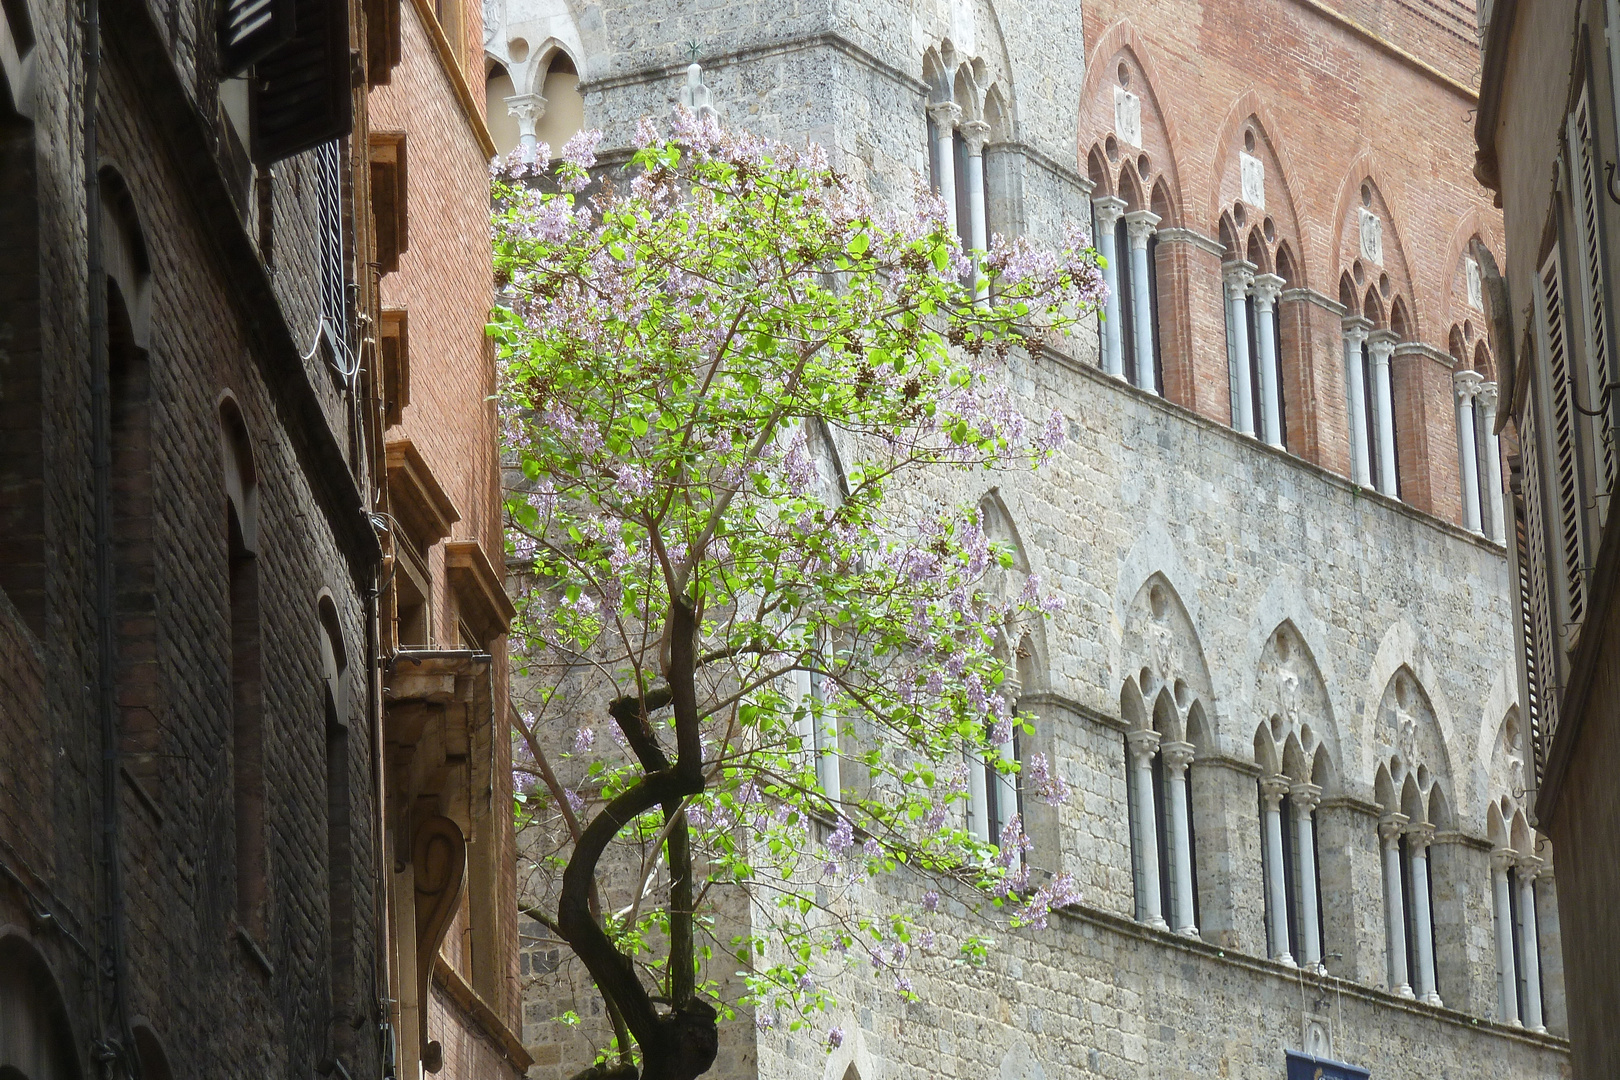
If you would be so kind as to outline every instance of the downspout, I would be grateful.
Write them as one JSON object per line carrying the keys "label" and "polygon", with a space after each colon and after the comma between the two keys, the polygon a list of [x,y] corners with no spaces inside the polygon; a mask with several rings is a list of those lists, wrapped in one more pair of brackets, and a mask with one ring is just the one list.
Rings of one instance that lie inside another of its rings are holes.
{"label": "downspout", "polygon": [[139,1063],[132,1057],[124,979],[125,961],[122,936],[124,917],[117,816],[118,731],[115,717],[114,638],[110,480],[111,467],[108,350],[105,269],[102,262],[102,233],[98,139],[100,53],[99,0],[83,0],[83,159],[86,221],[89,359],[91,370],[92,464],[93,472],[96,648],[97,667],[95,711],[99,723],[102,759],[99,828],[103,897],[99,964],[103,979],[110,982],[112,1016],[102,1007],[96,1056],[103,1078],[139,1077]]}

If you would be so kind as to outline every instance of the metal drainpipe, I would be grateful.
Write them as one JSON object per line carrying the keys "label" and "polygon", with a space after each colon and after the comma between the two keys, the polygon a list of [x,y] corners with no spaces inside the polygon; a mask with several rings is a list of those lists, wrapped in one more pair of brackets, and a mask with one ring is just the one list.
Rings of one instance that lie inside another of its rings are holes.
{"label": "metal drainpipe", "polygon": [[102,262],[102,228],[97,135],[101,41],[98,0],[83,0],[83,143],[87,256],[88,328],[91,393],[97,675],[95,708],[100,730],[102,761],[100,801],[100,861],[104,888],[100,958],[102,980],[110,984],[112,1016],[99,1007],[100,1030],[96,1055],[104,1077],[139,1077],[139,1063],[133,1058],[124,980],[125,964],[123,945],[124,900],[121,883],[117,815],[118,730],[115,720],[112,553],[110,497],[111,466],[108,352],[105,269]]}

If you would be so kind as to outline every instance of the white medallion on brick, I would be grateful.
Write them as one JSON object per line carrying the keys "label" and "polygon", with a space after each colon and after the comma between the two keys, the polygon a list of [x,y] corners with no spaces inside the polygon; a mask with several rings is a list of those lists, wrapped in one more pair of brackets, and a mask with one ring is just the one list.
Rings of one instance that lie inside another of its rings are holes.
{"label": "white medallion on brick", "polygon": [[1359,245],[1361,257],[1377,265],[1383,265],[1382,239],[1382,223],[1378,216],[1367,209],[1363,208],[1359,212]]}
{"label": "white medallion on brick", "polygon": [[1259,210],[1265,210],[1265,170],[1264,161],[1253,155],[1240,150],[1241,197],[1244,202]]}
{"label": "white medallion on brick", "polygon": [[1132,146],[1141,147],[1142,143],[1141,126],[1141,102],[1140,97],[1117,85],[1114,89],[1115,101],[1115,131],[1120,140]]}

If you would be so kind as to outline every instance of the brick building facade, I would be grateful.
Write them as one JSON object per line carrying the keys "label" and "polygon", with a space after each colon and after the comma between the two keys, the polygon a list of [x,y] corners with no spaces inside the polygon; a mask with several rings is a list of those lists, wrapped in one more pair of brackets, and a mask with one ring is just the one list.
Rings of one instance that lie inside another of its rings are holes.
{"label": "brick building facade", "polygon": [[[491,0],[487,101],[516,118],[505,138],[540,137],[532,93],[575,70],[584,123],[626,147],[640,117],[669,115],[695,42],[713,104],[727,124],[790,141],[814,140],[881,205],[905,204],[919,182],[938,190],[965,240],[1002,232],[1057,243],[1066,220],[1093,226],[1115,296],[1095,330],[1014,367],[1011,384],[1030,416],[1058,408],[1070,421],[1071,446],[1042,471],[928,496],[976,504],[1066,607],[1029,640],[1018,700],[1041,719],[1033,741],[1077,792],[1061,811],[1025,806],[1041,869],[1074,873],[1085,896],[1045,930],[1008,933],[983,971],[925,955],[910,974],[922,1001],[908,1004],[862,966],[836,975],[843,1045],[829,1055],[819,1033],[726,1024],[717,1072],[778,1077],[1283,1076],[1285,1050],[1341,1059],[1386,1075],[1565,1076],[1569,1068],[1552,854],[1526,815],[1526,727],[1516,682],[1494,360],[1483,288],[1503,252],[1501,219],[1473,175],[1468,122],[1478,77],[1471,10],[1457,3],[1343,4],[1309,1],[1042,4],[735,5],[704,10],[653,1],[601,5],[584,18],[546,0]],[[542,927],[528,924],[529,1040],[562,1041],[538,1075],[568,1077],[603,1036],[599,1019],[566,1033],[549,1018],[589,996]],[[887,884],[850,898],[863,911],[918,902],[923,885]]]}
{"label": "brick building facade", "polygon": [[[58,7],[16,0],[0,19],[0,759],[0,1073],[25,1077],[247,1075],[412,1076],[440,1063],[440,1076],[514,1075],[527,1064],[515,1039],[511,891],[504,741],[491,738],[504,688],[498,567],[489,359],[479,333],[488,305],[484,135],[478,103],[443,65],[432,8],[389,0],[302,0],[272,7],[179,0]],[[397,630],[397,491],[419,477],[467,520],[424,570],[439,622],[406,643]],[[395,330],[433,272],[433,258],[466,284],[416,324],[434,352],[417,362],[440,389],[411,407]],[[373,267],[401,240],[406,183],[457,192],[458,203],[422,215],[422,255],[380,283]],[[403,981],[428,972],[430,1044],[407,1032]],[[408,182],[403,137],[416,130],[425,148]],[[393,453],[397,433],[421,443],[421,453]],[[415,95],[421,127],[392,102]],[[472,239],[447,252],[442,232]]]}

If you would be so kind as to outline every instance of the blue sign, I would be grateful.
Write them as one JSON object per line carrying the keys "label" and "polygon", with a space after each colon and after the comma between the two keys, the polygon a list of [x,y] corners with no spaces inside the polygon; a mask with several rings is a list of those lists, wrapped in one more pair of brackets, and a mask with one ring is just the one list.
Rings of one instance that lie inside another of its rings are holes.
{"label": "blue sign", "polygon": [[1369,1080],[1370,1074],[1367,1069],[1291,1050],[1285,1051],[1287,1066],[1286,1080]]}

